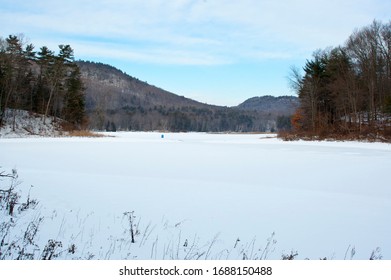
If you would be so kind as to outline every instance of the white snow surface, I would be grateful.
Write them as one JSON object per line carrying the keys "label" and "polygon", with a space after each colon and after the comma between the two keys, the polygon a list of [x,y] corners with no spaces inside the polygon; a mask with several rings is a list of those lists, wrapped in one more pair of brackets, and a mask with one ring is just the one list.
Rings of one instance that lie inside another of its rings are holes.
{"label": "white snow surface", "polygon": [[[355,251],[354,259],[369,259],[371,252],[379,247],[384,259],[391,259],[391,184],[389,179],[391,163],[391,145],[382,143],[281,141],[272,135],[252,134],[161,133],[122,132],[105,134],[116,137],[92,138],[40,138],[0,139],[0,165],[2,170],[17,169],[22,182],[21,187],[25,194],[32,184],[31,196],[38,199],[40,207],[34,211],[45,218],[38,235],[43,245],[50,238],[62,241],[65,245],[75,243],[78,249],[76,255],[67,255],[62,258],[84,258],[90,254],[99,259],[185,259],[189,258],[212,259],[280,259],[282,254],[298,251],[298,259],[311,258],[350,259],[353,247]],[[134,244],[130,242],[129,222],[123,213],[134,211],[136,235]]]}
{"label": "white snow surface", "polygon": [[23,110],[6,109],[4,117],[4,125],[0,129],[0,138],[13,138],[36,137],[50,137],[59,136],[67,133],[61,131],[60,124],[60,118],[56,121],[54,117],[48,116],[46,117],[45,122],[43,115],[33,113]]}

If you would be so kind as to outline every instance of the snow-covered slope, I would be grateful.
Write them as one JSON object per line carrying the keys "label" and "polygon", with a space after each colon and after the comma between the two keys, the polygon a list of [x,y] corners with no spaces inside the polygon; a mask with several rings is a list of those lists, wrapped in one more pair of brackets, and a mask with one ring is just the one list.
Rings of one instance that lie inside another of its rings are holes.
{"label": "snow-covered slope", "polygon": [[61,130],[60,124],[59,120],[55,121],[53,117],[47,117],[44,124],[44,119],[42,115],[37,114],[22,110],[14,110],[6,109],[4,117],[4,125],[0,129],[0,138],[10,138],[33,137],[47,136],[48,137],[59,136],[63,134]]}

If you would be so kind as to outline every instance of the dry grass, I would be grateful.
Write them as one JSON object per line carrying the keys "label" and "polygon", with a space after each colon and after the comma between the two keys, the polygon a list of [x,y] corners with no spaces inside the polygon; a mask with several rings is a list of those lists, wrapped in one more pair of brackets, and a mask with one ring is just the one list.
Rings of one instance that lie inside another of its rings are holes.
{"label": "dry grass", "polygon": [[68,135],[71,137],[85,137],[94,138],[101,137],[105,137],[104,135],[92,132],[88,130],[71,130],[73,131],[68,131]]}
{"label": "dry grass", "polygon": [[391,143],[391,136],[387,134],[383,131],[374,131],[376,132],[366,131],[358,132],[358,131],[346,133],[338,133],[334,132],[326,133],[314,133],[302,131],[303,132],[279,132],[277,137],[285,141],[295,141],[299,140],[312,141],[351,141],[374,142],[378,142]]}

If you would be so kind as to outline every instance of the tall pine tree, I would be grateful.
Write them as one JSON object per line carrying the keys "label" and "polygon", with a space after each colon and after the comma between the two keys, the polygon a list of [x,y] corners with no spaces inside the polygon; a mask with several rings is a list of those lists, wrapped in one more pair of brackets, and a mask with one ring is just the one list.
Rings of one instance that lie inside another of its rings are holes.
{"label": "tall pine tree", "polygon": [[64,104],[63,115],[64,119],[76,126],[78,129],[82,125],[84,120],[85,114],[84,107],[85,109],[85,102],[84,89],[82,81],[79,67],[75,64],[72,66],[72,70],[69,77],[68,77],[65,96],[64,99]]}

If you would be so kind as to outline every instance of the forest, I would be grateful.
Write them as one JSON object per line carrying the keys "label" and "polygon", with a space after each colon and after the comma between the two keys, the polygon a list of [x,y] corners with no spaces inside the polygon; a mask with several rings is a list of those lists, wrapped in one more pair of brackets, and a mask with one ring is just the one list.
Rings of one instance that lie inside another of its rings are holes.
{"label": "forest", "polygon": [[44,46],[35,52],[34,44],[25,44],[23,35],[10,35],[5,39],[0,38],[0,126],[2,125],[5,114],[7,108],[16,109],[21,109],[37,113],[42,114],[45,122],[46,116],[52,116],[60,118],[76,128],[80,128],[85,120],[85,104],[84,89],[79,68],[75,62],[74,57],[74,52],[70,45],[59,45],[58,54]]}
{"label": "forest", "polygon": [[0,39],[0,126],[3,124],[5,117],[14,114],[12,118],[15,124],[15,110],[7,114],[7,109],[22,109],[32,113],[42,114],[44,122],[48,115],[57,118],[65,129],[69,130],[80,129],[86,129],[114,131],[118,130],[147,131],[159,130],[170,131],[211,131],[215,132],[234,131],[238,132],[269,131],[274,131],[291,125],[285,121],[288,115],[292,114],[292,110],[279,110],[277,104],[278,98],[270,100],[265,105],[269,108],[266,113],[255,108],[227,107],[204,104],[169,92],[141,81],[109,65],[84,61],[75,61],[73,49],[68,45],[60,45],[57,53],[44,46],[36,51],[34,45],[26,43],[24,35],[10,35],[5,39]]}
{"label": "forest", "polygon": [[73,49],[68,45],[60,45],[57,53],[44,46],[36,51],[34,45],[26,43],[23,35],[10,35],[5,39],[0,39],[0,126],[3,122],[6,108],[21,109],[41,114],[46,118],[50,115],[64,120],[75,128],[86,128],[102,130],[157,130],[180,131],[238,131],[243,132],[285,130],[281,135],[287,139],[305,138],[310,139],[332,138],[337,139],[368,139],[389,141],[391,137],[391,22],[385,23],[374,20],[370,25],[355,30],[342,45],[318,50],[306,62],[303,69],[292,67],[289,74],[290,85],[299,98],[299,106],[289,121],[287,114],[272,114],[254,109],[212,106],[187,99],[146,84],[111,67],[97,63],[75,61]]}
{"label": "forest", "polygon": [[290,75],[291,86],[297,94],[301,105],[292,118],[292,124],[293,130],[289,136],[327,138],[355,138],[389,140],[391,136],[391,22],[385,24],[375,20],[370,25],[354,31],[343,45],[315,51],[312,58],[308,59],[303,69],[304,76],[299,68],[292,67]]}

